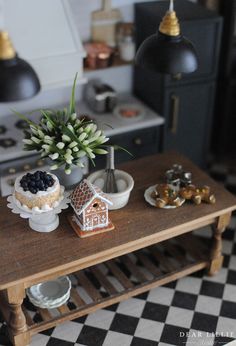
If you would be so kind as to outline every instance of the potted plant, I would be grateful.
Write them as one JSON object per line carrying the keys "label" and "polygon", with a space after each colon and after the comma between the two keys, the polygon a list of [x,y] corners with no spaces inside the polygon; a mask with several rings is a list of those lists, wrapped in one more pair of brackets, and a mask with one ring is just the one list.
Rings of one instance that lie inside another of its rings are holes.
{"label": "potted plant", "polygon": [[[98,130],[96,124],[92,121],[81,120],[77,118],[75,103],[75,92],[77,73],[73,84],[69,107],[62,110],[47,110],[49,109],[40,110],[41,120],[37,124],[23,115],[15,112],[22,118],[28,122],[30,129],[25,131],[24,150],[36,151],[40,152],[42,158],[47,159],[51,170],[55,170],[61,181],[66,187],[71,186],[78,182],[82,179],[82,172],[81,168],[84,167],[84,158],[87,157],[95,164],[93,160],[97,154],[106,154],[107,152],[104,148],[103,144],[109,140],[104,134],[102,130]],[[67,180],[65,174],[68,175]]]}

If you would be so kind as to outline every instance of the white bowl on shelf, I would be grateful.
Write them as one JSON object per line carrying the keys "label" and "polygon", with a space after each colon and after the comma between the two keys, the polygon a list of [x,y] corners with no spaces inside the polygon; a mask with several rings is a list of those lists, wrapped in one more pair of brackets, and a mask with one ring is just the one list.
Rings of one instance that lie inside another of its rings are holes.
{"label": "white bowl on shelf", "polygon": [[[125,182],[124,190],[121,191],[116,193],[105,193],[109,199],[110,199],[113,204],[112,206],[109,205],[108,209],[111,210],[119,209],[124,207],[128,202],[130,195],[134,185],[134,181],[131,175],[124,171],[116,169],[115,172],[115,177],[117,182],[121,181]],[[104,181],[105,174],[104,170],[99,170],[89,175],[87,179],[93,184],[96,185],[96,180],[97,182],[99,178],[99,181],[103,180]],[[97,186],[100,187],[102,191],[102,186]]]}

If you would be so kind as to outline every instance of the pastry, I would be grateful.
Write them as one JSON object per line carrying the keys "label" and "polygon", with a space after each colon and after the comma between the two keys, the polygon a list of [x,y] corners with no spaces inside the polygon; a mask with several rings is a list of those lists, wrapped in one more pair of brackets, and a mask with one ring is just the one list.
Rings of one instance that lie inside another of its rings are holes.
{"label": "pastry", "polygon": [[216,201],[214,194],[212,194],[209,186],[197,187],[194,185],[190,185],[185,187],[184,187],[179,190],[179,195],[184,199],[193,201],[194,203],[198,205],[202,203],[200,202],[205,202],[210,204],[214,204]]}
{"label": "pastry", "polygon": [[24,209],[31,209],[35,210],[39,209],[44,210],[49,210],[58,205],[61,199],[61,189],[58,178],[53,174],[41,171],[37,171],[34,173],[28,173],[24,175],[17,177],[14,187],[14,196],[17,204]]}
{"label": "pastry", "polygon": [[155,188],[151,195],[152,198],[155,199],[156,205],[156,207],[160,208],[164,208],[166,205],[178,207],[182,204],[182,200],[179,198],[178,193],[178,192],[174,190],[167,184],[157,184]]}

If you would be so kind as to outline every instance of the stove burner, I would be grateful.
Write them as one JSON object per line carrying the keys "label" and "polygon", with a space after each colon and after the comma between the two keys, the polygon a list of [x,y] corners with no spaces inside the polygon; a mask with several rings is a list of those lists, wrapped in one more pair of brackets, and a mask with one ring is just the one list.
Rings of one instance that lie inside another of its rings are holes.
{"label": "stove burner", "polygon": [[0,125],[0,135],[5,133],[7,130],[7,129],[4,125]]}
{"label": "stove burner", "polygon": [[29,127],[29,125],[27,121],[23,120],[20,120],[15,123],[15,127],[19,128],[17,129],[22,129],[22,130],[30,128]]}
{"label": "stove burner", "polygon": [[4,138],[6,139],[1,139],[0,142],[0,147],[7,148],[17,145],[15,144],[17,143],[14,139],[10,138]]}

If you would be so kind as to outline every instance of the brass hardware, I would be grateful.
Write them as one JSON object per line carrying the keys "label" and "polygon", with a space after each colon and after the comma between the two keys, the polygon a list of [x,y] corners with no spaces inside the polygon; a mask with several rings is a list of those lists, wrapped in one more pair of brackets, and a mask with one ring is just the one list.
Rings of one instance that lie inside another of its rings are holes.
{"label": "brass hardware", "polygon": [[38,160],[36,163],[38,167],[42,167],[44,165],[44,161],[42,160]]}
{"label": "brass hardware", "polygon": [[8,171],[9,174],[15,174],[16,173],[16,169],[14,168],[9,168]]}
{"label": "brass hardware", "polygon": [[9,179],[8,178],[7,183],[9,186],[14,186],[15,180],[13,179]]}
{"label": "brass hardware", "polygon": [[182,78],[182,73],[176,73],[178,74],[175,74],[171,77],[175,80],[181,80]]}
{"label": "brass hardware", "polygon": [[160,24],[159,28],[159,32],[160,32],[163,34],[170,36],[176,36],[180,35],[180,27],[178,19],[176,15],[176,12],[174,11],[172,5],[168,11],[167,11]]}
{"label": "brass hardware", "polygon": [[0,60],[4,60],[13,59],[16,55],[16,53],[9,36],[7,32],[5,31],[0,31]]}
{"label": "brass hardware", "polygon": [[142,145],[143,143],[142,144],[142,139],[138,137],[134,139],[134,144],[138,146]]}
{"label": "brass hardware", "polygon": [[179,110],[179,106],[180,102],[179,97],[175,95],[171,95],[172,106],[172,110],[171,123],[170,130],[172,134],[176,134],[177,132],[178,124]]}
{"label": "brass hardware", "polygon": [[23,170],[26,171],[30,170],[31,168],[32,167],[28,164],[26,164],[23,166]]}

